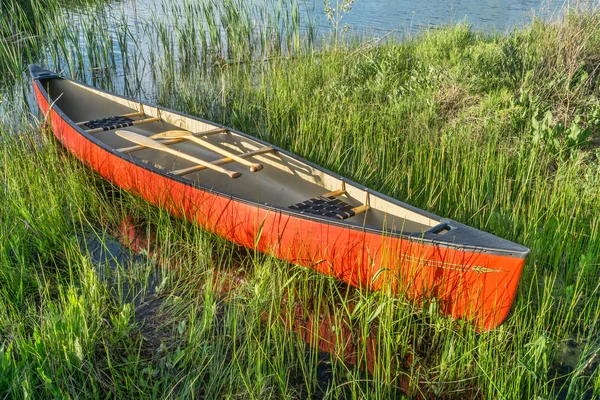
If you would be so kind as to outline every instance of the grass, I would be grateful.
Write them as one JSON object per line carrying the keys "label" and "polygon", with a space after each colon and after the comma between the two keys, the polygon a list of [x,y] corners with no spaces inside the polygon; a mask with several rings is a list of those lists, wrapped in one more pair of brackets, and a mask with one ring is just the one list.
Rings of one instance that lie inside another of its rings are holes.
{"label": "grass", "polygon": [[[5,397],[232,398],[392,398],[401,396],[459,398],[600,398],[599,212],[600,208],[599,127],[600,16],[597,11],[574,11],[553,22],[537,21],[505,35],[482,34],[462,25],[427,31],[399,42],[347,38],[332,44],[303,29],[300,8],[293,3],[269,3],[265,6],[209,1],[165,4],[137,31],[120,12],[92,6],[76,12],[58,9],[38,17],[39,35],[30,37],[32,52],[20,51],[21,41],[2,41],[3,82],[14,78],[17,90],[6,90],[1,107],[18,115],[0,124],[0,172],[0,391]],[[104,182],[61,150],[42,127],[15,102],[30,84],[21,77],[25,62],[35,58],[74,77],[238,128],[271,142],[392,197],[531,247],[512,315],[500,328],[482,334],[466,323],[439,316],[433,303],[424,309],[387,294],[355,291],[329,278],[234,245],[160,211]],[[126,216],[151,225],[159,255],[134,257],[120,252],[111,235]],[[257,18],[270,21],[258,29],[253,24]],[[76,15],[95,15],[95,24]]]}

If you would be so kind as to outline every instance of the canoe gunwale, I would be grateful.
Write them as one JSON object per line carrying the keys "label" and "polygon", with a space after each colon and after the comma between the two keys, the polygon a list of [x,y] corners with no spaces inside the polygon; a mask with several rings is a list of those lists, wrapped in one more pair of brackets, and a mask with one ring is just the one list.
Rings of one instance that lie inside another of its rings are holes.
{"label": "canoe gunwale", "polygon": [[[78,133],[84,138],[100,148],[126,161],[144,169],[190,187],[207,192],[217,196],[269,211],[273,211],[324,224],[347,228],[367,233],[373,233],[392,238],[399,238],[418,243],[437,247],[453,249],[469,252],[504,256],[525,259],[531,250],[525,247],[480,230],[437,215],[377,192],[301,157],[260,139],[232,128],[220,124],[164,107],[151,105],[125,96],[121,96],[65,77],[44,69],[36,65],[30,65],[30,72],[33,81],[55,112]],[[423,233],[406,232],[395,230],[386,230],[348,221],[340,221],[317,215],[301,213],[281,206],[267,203],[261,203],[231,194],[218,191],[186,178],[157,168],[152,165],[139,161],[127,153],[121,152],[99,140],[79,126],[58,107],[52,103],[41,80],[63,79],[99,92],[119,97],[151,107],[177,114],[187,118],[194,119],[231,132],[262,145],[270,147],[283,154],[357,188],[382,199],[439,222],[439,223]],[[491,243],[491,246],[469,244],[470,237],[485,236],[486,241]],[[450,229],[445,235],[439,235],[435,233],[446,227]],[[498,248],[493,246],[495,241],[500,242],[507,248]],[[448,240],[451,236],[455,240]]]}

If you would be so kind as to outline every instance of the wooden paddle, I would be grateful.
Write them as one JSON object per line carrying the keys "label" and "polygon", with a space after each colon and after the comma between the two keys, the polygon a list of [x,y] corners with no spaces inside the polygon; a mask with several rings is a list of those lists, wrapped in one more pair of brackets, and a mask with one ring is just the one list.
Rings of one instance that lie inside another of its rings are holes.
{"label": "wooden paddle", "polygon": [[[207,136],[224,132],[228,131],[223,128],[216,128],[218,129],[213,129],[206,131],[195,133],[192,134],[195,136]],[[119,152],[129,153],[140,150],[145,149],[145,146],[137,145],[133,146],[125,147],[117,149]],[[161,142],[162,144],[167,145],[178,143],[186,139],[170,139]],[[150,136],[151,139],[160,139],[164,136],[160,133]]]}
{"label": "wooden paddle", "polygon": [[152,136],[154,138],[158,138],[171,139],[176,138],[189,140],[194,142],[217,153],[227,157],[237,162],[249,167],[252,172],[255,172],[263,169],[263,165],[258,163],[253,163],[239,156],[195,136],[191,132],[182,130],[171,130],[169,131],[159,133]]}
{"label": "wooden paddle", "polygon": [[177,150],[168,147],[148,137],[126,130],[117,130],[116,134],[134,143],[150,148],[161,151],[166,152],[216,171],[226,174],[232,178],[237,178],[242,175],[240,172],[228,170],[224,168],[203,160],[197,158]]}
{"label": "wooden paddle", "polygon": [[[266,146],[246,153],[240,154],[240,157],[245,158],[251,157],[262,154],[263,154],[275,151],[273,148]],[[182,176],[188,174],[199,171],[205,169],[205,167],[200,165],[190,167],[171,171],[173,174]],[[233,162],[230,158],[226,157],[211,162],[215,165],[221,165]]]}

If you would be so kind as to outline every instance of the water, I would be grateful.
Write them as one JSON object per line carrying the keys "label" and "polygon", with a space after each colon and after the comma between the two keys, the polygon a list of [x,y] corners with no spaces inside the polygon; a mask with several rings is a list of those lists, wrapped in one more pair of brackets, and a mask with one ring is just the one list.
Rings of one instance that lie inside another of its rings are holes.
{"label": "water", "polygon": [[[412,0],[355,0],[352,10],[343,17],[342,24],[346,23],[355,30],[362,32],[372,32],[377,35],[392,31],[413,33],[421,29],[434,26],[445,25],[466,21],[478,30],[489,31],[504,31],[530,22],[534,16],[546,18],[559,14],[566,2],[562,0],[431,0],[419,2]],[[327,27],[327,22],[324,16],[322,3],[316,3],[315,7],[319,16],[319,26]]]}
{"label": "water", "polygon": [[[173,21],[186,19],[190,5],[213,3],[217,9],[222,4],[237,4],[248,8],[257,7],[252,16],[252,30],[257,31],[267,24],[263,13],[265,8],[271,8],[271,14],[292,12],[289,3],[300,3],[300,28],[304,34],[312,30],[317,36],[326,34],[335,30],[348,29],[351,33],[365,37],[375,37],[388,36],[400,39],[406,34],[414,34],[427,29],[459,23],[468,23],[476,30],[487,32],[505,32],[528,23],[535,17],[546,19],[559,16],[564,9],[573,5],[566,0],[430,0],[422,2],[411,0],[349,0],[354,1],[349,11],[335,13],[335,21],[327,20],[323,0],[128,0],[108,2],[100,6],[95,5],[80,14],[76,11],[72,13],[72,20],[78,25],[89,25],[90,16],[99,13],[110,15],[109,20],[113,21],[102,34],[108,35],[113,41],[114,55],[118,65],[123,48],[116,44],[126,42],[128,48],[137,48],[141,54],[141,60],[150,48],[155,48],[161,38],[148,36],[147,32],[163,29],[176,32],[180,27],[173,26]],[[203,14],[192,14],[193,23],[205,30],[209,24]],[[576,7],[595,7],[597,0],[576,0]],[[89,45],[80,33],[79,46],[83,49],[84,58],[88,58],[86,52]],[[325,0],[335,8],[337,4],[347,0]],[[173,53],[178,58],[176,46],[164,51]],[[292,20],[288,17],[282,19],[284,25]],[[117,72],[122,75],[122,69],[115,65]],[[75,75],[70,71],[64,71],[69,75]],[[134,68],[139,71],[139,62]],[[91,67],[97,67],[92,60]],[[226,37],[224,30],[220,33]]]}
{"label": "water", "polygon": [[[419,2],[412,0],[355,0],[350,12],[341,14],[340,28],[346,24],[355,32],[367,34],[381,35],[390,32],[415,32],[425,28],[467,21],[475,29],[485,31],[505,31],[517,26],[521,26],[531,21],[533,17],[547,18],[558,15],[565,6],[573,5],[582,6],[597,4],[595,0],[580,0],[575,3],[563,0],[430,0]],[[323,1],[316,0],[301,1],[304,10],[310,14],[316,28],[322,32],[332,27],[325,15]],[[160,10],[160,0],[132,0],[124,4],[136,18],[146,18],[153,14],[152,10]],[[334,7],[336,0],[329,0]],[[115,6],[109,3],[108,7]]]}
{"label": "water", "polygon": [[[243,4],[265,8],[265,3],[275,14],[281,3],[286,14],[291,12],[290,0],[126,0],[89,5],[78,9],[69,7],[65,20],[69,21],[60,32],[71,31],[64,50],[56,48],[37,60],[42,65],[89,84],[152,103],[157,103],[156,82],[150,72],[156,70],[155,61],[171,54],[177,65],[181,61],[177,42],[184,34],[174,34],[181,26],[206,28],[208,23],[200,11],[180,26],[173,26],[174,21],[185,20],[189,5],[214,2],[218,7],[221,3]],[[404,0],[356,0],[349,11],[337,13],[338,29],[348,28],[352,33],[366,37],[390,37],[400,39],[406,34],[414,34],[430,28],[464,22],[469,24],[476,30],[488,32],[504,32],[530,22],[534,16],[546,19],[558,16],[568,3],[562,0],[430,0],[423,2]],[[299,25],[304,36],[313,31],[314,36],[329,34],[336,25],[327,19],[322,0],[296,0],[300,5]],[[256,11],[251,18],[252,30],[259,31],[265,24],[263,11]],[[597,2],[589,0],[577,0],[577,6],[593,6]],[[5,109],[2,93],[0,97],[0,114],[10,115]],[[35,109],[30,93],[25,93],[26,102]],[[328,0],[332,5],[343,0]],[[105,43],[111,43],[104,55]],[[60,41],[50,39],[47,43],[56,43]],[[222,50],[223,57],[227,58],[226,50]],[[25,91],[29,91],[29,85],[25,85]],[[164,64],[163,68],[174,69]],[[221,35],[226,36],[223,29]]]}

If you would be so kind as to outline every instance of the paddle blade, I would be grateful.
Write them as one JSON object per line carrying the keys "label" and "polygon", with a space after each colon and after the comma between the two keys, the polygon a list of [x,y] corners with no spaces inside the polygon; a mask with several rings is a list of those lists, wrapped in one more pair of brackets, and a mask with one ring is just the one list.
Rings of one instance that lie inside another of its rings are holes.
{"label": "paddle blade", "polygon": [[146,147],[164,151],[169,151],[170,149],[166,146],[150,138],[143,135],[138,134],[134,132],[125,130],[117,130],[115,133],[119,136],[132,142]]}
{"label": "paddle blade", "polygon": [[150,137],[150,138],[155,139],[162,139],[183,138],[193,136],[191,132],[183,130],[168,130],[170,131],[162,132],[158,133],[151,136]]}

